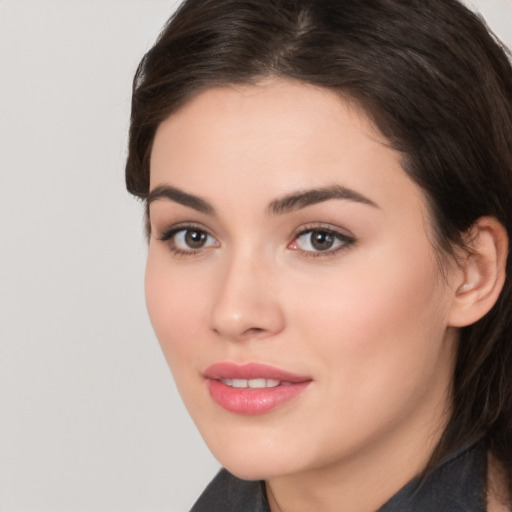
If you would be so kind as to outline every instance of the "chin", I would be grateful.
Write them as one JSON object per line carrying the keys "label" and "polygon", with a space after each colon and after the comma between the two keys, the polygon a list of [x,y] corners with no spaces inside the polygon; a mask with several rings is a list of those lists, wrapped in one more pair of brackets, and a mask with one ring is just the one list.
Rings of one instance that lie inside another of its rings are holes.
{"label": "chin", "polygon": [[297,472],[291,468],[282,467],[279,463],[273,459],[258,456],[253,458],[227,457],[217,458],[224,468],[237,477],[244,480],[267,480],[292,473]]}
{"label": "chin", "polygon": [[300,472],[306,469],[308,455],[303,453],[299,446],[285,442],[281,439],[277,439],[267,432],[255,433],[250,434],[240,435],[233,434],[220,437],[216,435],[205,435],[204,438],[211,452],[223,467],[237,477],[246,480],[265,480]]}

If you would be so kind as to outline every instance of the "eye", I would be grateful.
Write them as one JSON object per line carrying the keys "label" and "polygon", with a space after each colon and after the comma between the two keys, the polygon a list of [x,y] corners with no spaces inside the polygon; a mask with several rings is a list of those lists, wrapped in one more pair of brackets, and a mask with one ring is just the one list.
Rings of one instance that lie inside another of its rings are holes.
{"label": "eye", "polygon": [[183,255],[195,253],[209,247],[216,247],[219,245],[218,241],[204,230],[197,227],[185,227],[181,226],[166,231],[160,238],[161,241],[169,243],[172,252]]}
{"label": "eye", "polygon": [[315,228],[306,230],[299,233],[289,246],[290,249],[298,250],[307,253],[317,253],[314,255],[321,255],[318,253],[332,254],[354,243],[354,239],[337,231],[321,228]]}
{"label": "eye", "polygon": [[191,249],[195,250],[214,245],[214,239],[209,235],[203,231],[196,229],[183,229],[174,234],[174,243],[176,247],[182,250],[186,250]]}

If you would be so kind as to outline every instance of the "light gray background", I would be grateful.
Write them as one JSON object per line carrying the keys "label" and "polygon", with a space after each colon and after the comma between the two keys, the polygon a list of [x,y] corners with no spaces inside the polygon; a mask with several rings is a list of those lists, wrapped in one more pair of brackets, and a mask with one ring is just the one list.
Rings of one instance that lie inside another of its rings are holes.
{"label": "light gray background", "polygon": [[[171,0],[0,0],[0,512],[185,512],[219,467],[203,444],[180,401],[146,315],[143,293],[144,247],[141,206],[125,192],[123,172],[128,121],[131,80],[137,64],[177,4]],[[498,34],[512,47],[512,0],[472,0]]]}

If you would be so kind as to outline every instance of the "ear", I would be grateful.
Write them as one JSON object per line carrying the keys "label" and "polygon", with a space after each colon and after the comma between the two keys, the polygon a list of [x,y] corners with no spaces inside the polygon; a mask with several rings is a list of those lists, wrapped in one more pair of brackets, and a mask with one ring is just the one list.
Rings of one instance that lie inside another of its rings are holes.
{"label": "ear", "polygon": [[462,327],[470,325],[482,318],[495,304],[503,287],[505,280],[505,273],[508,250],[508,238],[506,230],[500,222],[493,217],[481,217],[473,225],[467,233],[467,246],[457,261],[458,267],[457,279],[454,290],[455,294],[449,317],[449,325],[453,327]]}

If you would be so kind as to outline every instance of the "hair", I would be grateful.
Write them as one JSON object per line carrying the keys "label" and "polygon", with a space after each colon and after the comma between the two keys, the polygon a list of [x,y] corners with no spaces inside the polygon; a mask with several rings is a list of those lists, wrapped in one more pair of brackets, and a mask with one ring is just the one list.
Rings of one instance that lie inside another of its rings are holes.
{"label": "hair", "polygon": [[[468,231],[478,218],[487,214],[498,219],[512,237],[512,70],[507,50],[488,29],[483,20],[456,0],[237,0],[186,0],[171,18],[152,49],[143,57],[134,79],[126,179],[128,191],[146,201],[149,191],[150,157],[154,136],[159,124],[197,94],[209,88],[234,84],[255,84],[266,78],[287,78],[329,89],[358,103],[390,143],[401,154],[404,171],[422,189],[429,205],[437,254],[453,255],[453,247],[463,247]],[[431,459],[431,465],[456,446],[482,439],[505,470],[509,492],[512,497],[512,262],[508,256],[505,287],[493,309],[477,323],[461,329],[452,390],[453,407],[451,419]]]}

